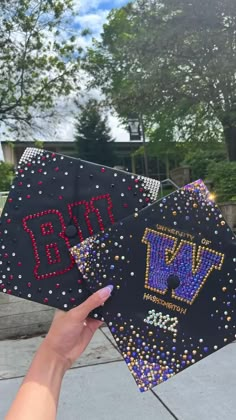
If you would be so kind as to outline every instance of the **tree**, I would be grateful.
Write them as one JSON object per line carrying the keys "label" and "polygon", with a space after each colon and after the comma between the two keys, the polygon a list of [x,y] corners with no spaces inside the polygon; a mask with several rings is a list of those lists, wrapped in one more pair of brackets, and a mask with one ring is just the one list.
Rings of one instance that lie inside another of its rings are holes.
{"label": "tree", "polygon": [[88,103],[82,108],[82,111],[78,118],[78,122],[76,125],[76,132],[75,139],[78,152],[78,156],[82,159],[87,160],[92,162],[109,166],[114,166],[115,160],[113,141],[110,134],[110,129],[107,122],[107,117],[102,116],[100,105],[96,100],[90,99]]}
{"label": "tree", "polygon": [[[203,106],[195,106],[195,113],[186,117],[182,116],[181,111],[176,108],[175,113],[158,112],[156,122],[151,128],[148,133],[149,137],[149,155],[155,156],[165,163],[167,177],[170,177],[170,170],[184,164],[194,166],[192,174],[194,179],[201,178],[205,176],[210,155],[212,155],[212,159],[225,160],[227,156],[224,145],[221,126],[217,120],[215,120],[214,115],[207,114]],[[196,168],[198,157],[199,170]],[[208,154],[204,160],[204,153]]]}
{"label": "tree", "polygon": [[201,106],[206,111],[206,115],[214,115],[214,119],[220,123],[224,134],[229,160],[236,160],[236,17],[235,0],[168,0],[136,0],[125,7],[111,12],[108,22],[105,26],[101,41],[94,43],[93,47],[88,52],[88,68],[91,75],[96,76],[94,84],[99,85],[119,114],[125,116],[131,109],[144,114],[148,119],[159,112],[170,114],[178,112],[181,118],[191,115],[195,115],[196,107]]}
{"label": "tree", "polygon": [[21,128],[25,129],[37,123],[37,119],[45,115],[49,117],[53,115],[52,110],[56,99],[61,96],[67,95],[73,90],[78,88],[77,80],[81,51],[77,44],[76,38],[68,33],[70,17],[72,16],[73,0],[2,0],[0,4],[0,125],[9,127],[14,130]]}

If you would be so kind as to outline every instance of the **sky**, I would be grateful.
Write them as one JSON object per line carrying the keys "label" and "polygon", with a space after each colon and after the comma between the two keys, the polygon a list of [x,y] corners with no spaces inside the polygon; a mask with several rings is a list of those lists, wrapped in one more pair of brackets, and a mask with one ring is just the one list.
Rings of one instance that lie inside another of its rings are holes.
{"label": "sky", "polygon": [[[74,2],[76,13],[71,29],[76,35],[80,30],[89,28],[91,30],[93,38],[99,38],[103,26],[111,9],[121,7],[128,3],[128,0],[74,0]],[[71,111],[73,110],[73,97],[59,101],[58,106],[63,113],[53,125],[53,128],[48,126],[48,134],[47,139],[58,141],[73,140],[74,130],[74,118]],[[124,128],[120,126],[119,121],[114,115],[109,115],[109,124],[111,128],[111,134],[116,141],[129,141],[129,134]],[[88,46],[91,42],[91,38],[81,38],[78,39],[79,44],[83,47]],[[94,90],[93,95],[99,97],[100,93]],[[87,94],[82,87],[83,94],[86,99]],[[0,161],[2,158],[1,144],[0,147]]]}

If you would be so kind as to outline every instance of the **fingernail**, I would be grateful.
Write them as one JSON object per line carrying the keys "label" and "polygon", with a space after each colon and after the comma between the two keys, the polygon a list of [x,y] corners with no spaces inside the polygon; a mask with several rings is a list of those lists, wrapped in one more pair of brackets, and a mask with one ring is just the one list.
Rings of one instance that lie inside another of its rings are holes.
{"label": "fingernail", "polygon": [[114,286],[113,285],[109,285],[105,287],[100,290],[99,289],[99,294],[101,298],[106,298],[110,296],[113,290]]}

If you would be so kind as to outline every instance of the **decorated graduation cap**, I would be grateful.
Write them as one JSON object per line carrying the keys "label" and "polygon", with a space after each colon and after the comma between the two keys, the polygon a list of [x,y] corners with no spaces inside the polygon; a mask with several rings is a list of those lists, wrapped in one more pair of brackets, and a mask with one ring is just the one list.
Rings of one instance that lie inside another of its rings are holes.
{"label": "decorated graduation cap", "polygon": [[69,250],[74,245],[91,235],[103,230],[117,221],[141,209],[156,200],[159,187],[158,181],[90,163],[80,160],[33,148],[28,148],[21,158],[15,179],[1,217],[0,226],[0,291],[66,310],[78,304],[88,296],[88,291],[84,290],[81,278]]}
{"label": "decorated graduation cap", "polygon": [[141,391],[145,391],[168,379],[234,340],[236,336],[236,239],[216,206],[203,183],[199,181],[182,188],[138,213],[121,221],[101,234],[87,240],[70,251],[74,257],[90,291],[94,291],[108,284],[115,286],[112,298],[106,304],[103,309],[103,314],[121,352]]}

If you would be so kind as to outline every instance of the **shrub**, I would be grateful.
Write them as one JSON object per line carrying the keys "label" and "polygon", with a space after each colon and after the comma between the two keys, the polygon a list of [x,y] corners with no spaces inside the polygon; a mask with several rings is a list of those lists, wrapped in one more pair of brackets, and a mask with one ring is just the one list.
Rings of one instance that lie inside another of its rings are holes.
{"label": "shrub", "polygon": [[223,148],[219,148],[215,150],[210,150],[208,149],[204,150],[202,149],[191,151],[186,155],[183,164],[187,165],[191,167],[191,174],[193,180],[202,179],[206,179],[208,173],[208,169],[209,165],[213,162],[218,162],[226,160],[226,153]]}
{"label": "shrub", "polygon": [[14,167],[12,164],[1,161],[0,162],[0,191],[8,191],[10,187],[14,174]]}
{"label": "shrub", "polygon": [[208,179],[212,180],[213,184],[214,191],[217,197],[216,198],[218,202],[229,201],[236,201],[236,162],[223,161],[218,163],[214,162],[208,166]]}

